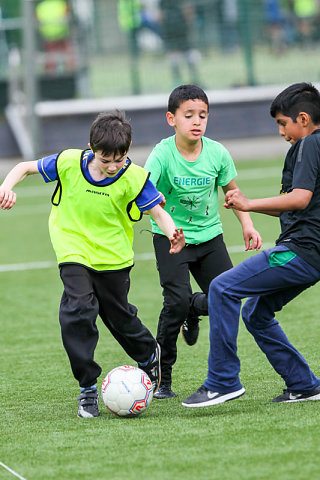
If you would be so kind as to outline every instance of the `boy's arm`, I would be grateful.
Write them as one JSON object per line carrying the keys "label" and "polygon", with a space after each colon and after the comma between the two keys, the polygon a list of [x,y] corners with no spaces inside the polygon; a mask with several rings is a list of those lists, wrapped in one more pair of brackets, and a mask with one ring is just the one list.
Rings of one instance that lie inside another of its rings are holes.
{"label": "boy's arm", "polygon": [[16,165],[8,174],[0,187],[0,205],[1,209],[11,209],[16,202],[16,194],[12,190],[16,184],[20,182],[29,175],[39,173],[37,161],[31,161],[27,162],[22,162]]}
{"label": "boy's arm", "polygon": [[178,230],[175,225],[170,215],[158,204],[146,212],[154,219],[154,220],[162,231],[168,238],[170,240],[171,246],[169,253],[174,254],[179,253],[185,245],[185,238],[182,229]]}
{"label": "boy's arm", "polygon": [[253,212],[280,215],[281,212],[286,211],[302,210],[306,208],[311,200],[313,192],[309,190],[297,188],[288,193],[273,197],[257,199],[249,199],[237,188],[226,193],[224,207],[244,212],[252,211]]}
{"label": "boy's arm", "polygon": [[[249,214],[245,212],[241,211],[234,210],[234,212],[238,218],[240,222],[242,227],[245,244],[245,250],[257,250],[261,248],[262,243],[262,239],[259,232],[255,229],[251,218]],[[226,185],[222,187],[226,195],[227,195],[229,191],[234,191],[235,187],[237,190],[237,186],[235,180],[233,180]]]}

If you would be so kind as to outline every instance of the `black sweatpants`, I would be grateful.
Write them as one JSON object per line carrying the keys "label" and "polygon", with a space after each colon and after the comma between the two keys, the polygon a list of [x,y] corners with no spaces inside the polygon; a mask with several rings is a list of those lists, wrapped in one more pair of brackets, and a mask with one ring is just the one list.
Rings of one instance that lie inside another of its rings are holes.
{"label": "black sweatpants", "polygon": [[[194,245],[189,243],[180,253],[173,255],[169,254],[170,242],[164,235],[154,234],[153,239],[159,275],[164,297],[163,306],[159,318],[157,334],[157,340],[161,347],[162,382],[171,384],[172,367],[177,357],[177,338],[181,327],[187,316],[197,316],[208,315],[208,303],[207,296],[210,284],[213,279],[228,269],[232,268],[232,263],[223,240],[222,234],[209,241]],[[190,271],[202,291],[193,293],[190,282]]]}
{"label": "black sweatpants", "polygon": [[130,285],[129,268],[124,270],[98,272],[87,268],[79,264],[61,264],[60,269],[60,274],[64,287],[60,308],[60,321],[63,344],[68,355],[74,377],[78,380],[80,387],[87,387],[95,384],[101,372],[101,368],[94,360],[94,353],[98,340],[99,333],[96,323],[98,313],[103,322],[128,355],[137,362],[144,362],[148,360],[156,348],[156,341],[150,332],[141,322],[137,315],[137,308],[129,303],[127,298]]}

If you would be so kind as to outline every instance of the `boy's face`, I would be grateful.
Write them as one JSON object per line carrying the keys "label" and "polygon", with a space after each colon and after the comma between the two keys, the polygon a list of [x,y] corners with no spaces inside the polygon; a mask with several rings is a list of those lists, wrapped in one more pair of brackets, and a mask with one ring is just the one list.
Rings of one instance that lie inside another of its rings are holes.
{"label": "boy's face", "polygon": [[114,177],[124,165],[127,159],[127,153],[123,156],[119,155],[114,156],[113,154],[107,156],[103,155],[101,151],[95,151],[94,154],[96,164],[101,173],[102,173],[108,177]]}
{"label": "boy's face", "polygon": [[281,113],[279,113],[274,116],[279,128],[279,135],[285,138],[284,139],[292,144],[304,136],[308,135],[310,133],[306,129],[306,125],[305,123],[306,119],[300,113],[296,119],[296,122],[293,121],[291,117],[286,116]]}
{"label": "boy's face", "polygon": [[189,100],[182,102],[174,114],[167,112],[167,120],[169,125],[175,128],[177,137],[183,138],[189,141],[194,142],[200,139],[204,134],[206,129],[208,118],[208,107],[206,103],[199,99]]}

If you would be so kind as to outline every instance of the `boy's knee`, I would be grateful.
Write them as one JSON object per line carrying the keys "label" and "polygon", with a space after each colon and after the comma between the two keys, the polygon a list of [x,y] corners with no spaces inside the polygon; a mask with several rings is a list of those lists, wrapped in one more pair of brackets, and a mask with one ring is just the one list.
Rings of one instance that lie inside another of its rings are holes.
{"label": "boy's knee", "polygon": [[82,296],[69,297],[67,301],[62,302],[60,308],[60,323],[62,327],[72,324],[83,324],[87,322],[91,323],[93,319],[95,320],[98,315],[99,311],[99,307],[98,303],[96,299],[93,295],[88,295]]}
{"label": "boy's knee", "polygon": [[274,317],[274,313],[272,309],[264,299],[260,297],[250,297],[245,303],[242,308],[241,315],[246,327],[250,331],[257,330],[261,330],[269,327],[278,323]]}
{"label": "boy's knee", "polygon": [[169,313],[176,318],[180,318],[185,319],[189,311],[191,302],[191,296],[186,296],[188,297],[181,296],[181,297],[174,299],[165,299],[164,306],[165,310]]}

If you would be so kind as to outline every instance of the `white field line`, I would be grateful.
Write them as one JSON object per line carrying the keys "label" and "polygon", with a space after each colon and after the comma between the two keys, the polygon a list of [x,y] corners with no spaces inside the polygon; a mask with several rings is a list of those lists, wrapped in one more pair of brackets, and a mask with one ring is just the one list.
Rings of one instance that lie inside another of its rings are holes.
{"label": "white field line", "polygon": [[282,167],[267,167],[267,168],[245,169],[240,169],[237,171],[239,179],[244,180],[266,179],[271,178],[279,178],[280,181],[282,171]]}
{"label": "white field line", "polygon": [[21,480],[26,480],[26,479],[10,468],[1,462],[0,461],[0,466],[2,466],[4,468],[13,475],[20,479]]}
{"label": "white field line", "polygon": [[[12,264],[4,264],[0,265],[0,273],[6,272],[19,271],[25,271],[39,269],[57,268],[57,263],[53,261],[43,261],[41,262],[32,262]],[[153,252],[145,252],[147,253],[136,254],[134,258],[135,261],[143,261],[154,260],[155,256]],[[234,246],[228,247],[229,253],[241,253],[245,251],[243,244],[238,246]],[[272,243],[266,243],[262,245],[264,249],[272,248],[275,245]],[[254,253],[254,251],[250,253]]]}
{"label": "white field line", "polygon": [[50,268],[57,267],[57,263],[53,261],[44,261],[40,262],[29,262],[25,263],[9,264],[4,264],[0,265],[0,272],[22,271],[38,269],[45,269]]}

